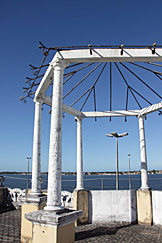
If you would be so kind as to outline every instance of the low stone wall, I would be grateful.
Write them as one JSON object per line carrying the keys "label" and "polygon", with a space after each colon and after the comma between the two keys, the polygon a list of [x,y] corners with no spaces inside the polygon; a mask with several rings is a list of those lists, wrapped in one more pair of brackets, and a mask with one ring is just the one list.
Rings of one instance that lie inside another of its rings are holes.
{"label": "low stone wall", "polygon": [[89,221],[90,223],[101,222],[127,222],[132,223],[137,221],[137,205],[136,192],[135,190],[129,191],[131,190],[118,190],[108,191],[104,190],[106,191],[89,191]]}
{"label": "low stone wall", "polygon": [[162,209],[162,191],[152,191],[152,208],[153,220],[153,224],[162,225],[162,219],[161,215]]}

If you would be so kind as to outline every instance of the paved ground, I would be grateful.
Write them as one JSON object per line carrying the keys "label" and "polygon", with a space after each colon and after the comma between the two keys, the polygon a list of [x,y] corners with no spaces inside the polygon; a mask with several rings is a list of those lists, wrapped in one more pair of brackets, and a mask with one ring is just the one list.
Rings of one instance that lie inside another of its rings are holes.
{"label": "paved ground", "polygon": [[[127,242],[135,243],[139,242],[140,243],[162,243],[162,227],[154,226],[134,225],[124,224],[120,224],[117,223],[113,224],[92,224],[81,226],[76,227],[76,237],[75,242],[80,243],[86,243],[90,242],[97,243],[103,243],[107,242],[116,243],[114,242],[121,243],[129,243]],[[0,243],[20,243],[21,215],[21,210],[15,210],[4,212],[2,209],[0,212]]]}
{"label": "paved ground", "polygon": [[136,242],[143,243],[158,243],[162,242],[162,229],[161,227],[153,226],[134,225],[124,224],[120,224],[114,223],[116,224],[94,224],[83,226],[77,227],[76,232],[76,242],[81,243],[87,243],[91,242],[96,243],[103,243],[107,242],[114,243],[138,243]]}
{"label": "paved ground", "polygon": [[0,243],[16,243],[20,242],[20,238],[21,222],[21,211],[19,210],[11,210],[13,211],[1,212],[0,215]]}

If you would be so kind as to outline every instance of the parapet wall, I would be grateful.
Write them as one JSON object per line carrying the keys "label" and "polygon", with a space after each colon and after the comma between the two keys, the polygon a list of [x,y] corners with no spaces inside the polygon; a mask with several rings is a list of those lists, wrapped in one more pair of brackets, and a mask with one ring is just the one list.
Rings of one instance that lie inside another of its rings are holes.
{"label": "parapet wall", "polygon": [[90,191],[89,194],[89,222],[95,223],[96,222],[127,222],[132,223],[137,221],[137,205],[136,192],[135,190],[129,191],[131,190],[118,190],[108,191],[104,190],[106,191]]}
{"label": "parapet wall", "polygon": [[152,191],[152,206],[153,220],[153,224],[162,225],[162,219],[161,215],[162,209],[162,191]]}

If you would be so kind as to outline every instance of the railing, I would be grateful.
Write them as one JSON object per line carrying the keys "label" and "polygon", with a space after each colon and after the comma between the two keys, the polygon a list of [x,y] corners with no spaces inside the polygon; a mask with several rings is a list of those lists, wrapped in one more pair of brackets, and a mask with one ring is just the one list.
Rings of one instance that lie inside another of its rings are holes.
{"label": "railing", "polygon": [[[90,178],[84,177],[84,188],[88,190],[116,190],[116,179],[115,174],[114,176],[106,177],[102,176],[99,178]],[[22,177],[4,175],[5,179],[6,179],[4,183],[3,184],[7,187],[11,188],[12,187],[19,188],[23,189],[26,188],[27,182],[27,178],[23,178]],[[156,175],[156,177],[152,178],[152,175],[149,175],[148,180],[149,187],[153,190],[162,190],[162,175]],[[72,192],[76,187],[76,178],[72,179],[66,180],[64,178],[62,181],[62,190],[64,191],[68,191]],[[119,190],[128,190],[129,188],[129,177],[120,177],[119,175]],[[140,188],[141,184],[140,175],[138,175],[135,179],[135,176],[131,176],[131,189],[132,189],[136,190]],[[41,183],[42,189],[47,189],[47,183],[48,183],[47,179],[44,179],[42,185]]]}
{"label": "railing", "polygon": [[[4,175],[5,181],[3,180],[3,184],[9,189],[8,198],[9,201],[14,203],[14,205],[17,205],[21,204],[20,200],[20,197],[24,196],[27,194],[27,190],[25,189],[27,184],[27,178],[23,178],[21,177]],[[90,176],[92,178],[88,178],[84,177],[84,188],[88,190],[116,190],[116,177],[114,176],[106,177],[102,176],[99,178],[93,178]],[[62,186],[61,201],[62,205],[69,208],[73,206],[73,191],[76,187],[76,178],[68,180],[63,179],[62,182]],[[154,176],[149,175],[148,182],[149,180],[149,187],[153,190],[162,190],[162,175],[158,175]],[[129,188],[129,177],[120,177],[119,175],[119,190],[128,190]],[[131,179],[131,189],[132,189],[136,190],[140,188],[141,184],[140,175],[136,176],[132,176]],[[46,191],[48,181],[44,179],[42,184],[42,188]],[[10,189],[16,185],[14,189]]]}
{"label": "railing", "polygon": [[8,188],[8,193],[9,191],[8,196],[8,202],[9,200],[15,202],[19,202],[20,201],[20,197],[25,196],[26,196],[27,192],[27,190],[26,189],[22,190],[19,188],[13,188],[15,189]]}
{"label": "railing", "polygon": [[[27,191],[26,189],[22,190],[18,188],[13,188],[15,189],[8,188],[8,191],[7,202],[11,204],[14,203],[15,207],[17,205],[21,205],[21,199],[19,198],[24,197],[27,195]],[[61,205],[65,207],[72,208],[73,208],[73,193],[71,193],[67,191],[62,191],[61,194]]]}

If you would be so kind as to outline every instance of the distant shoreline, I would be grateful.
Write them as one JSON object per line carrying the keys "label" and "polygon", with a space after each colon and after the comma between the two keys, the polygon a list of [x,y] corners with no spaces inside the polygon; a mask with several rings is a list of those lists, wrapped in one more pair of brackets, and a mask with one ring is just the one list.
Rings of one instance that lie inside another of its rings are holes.
{"label": "distant shoreline", "polygon": [[[87,175],[115,175],[116,173],[115,171],[111,172],[108,171],[104,172],[85,172],[82,174]],[[1,172],[0,173],[1,174],[14,174],[27,175],[28,173],[28,172],[23,172],[7,171],[3,171]],[[162,170],[151,170],[147,172],[149,173],[147,174],[162,174]],[[75,175],[78,173],[74,172],[62,172],[62,175]],[[125,175],[129,174],[129,171],[121,171],[120,170],[119,175]],[[130,174],[136,175],[137,174],[141,174],[141,171],[130,171]],[[43,172],[40,174],[44,175],[48,175],[48,172]],[[29,172],[29,174],[31,174],[31,172]]]}

